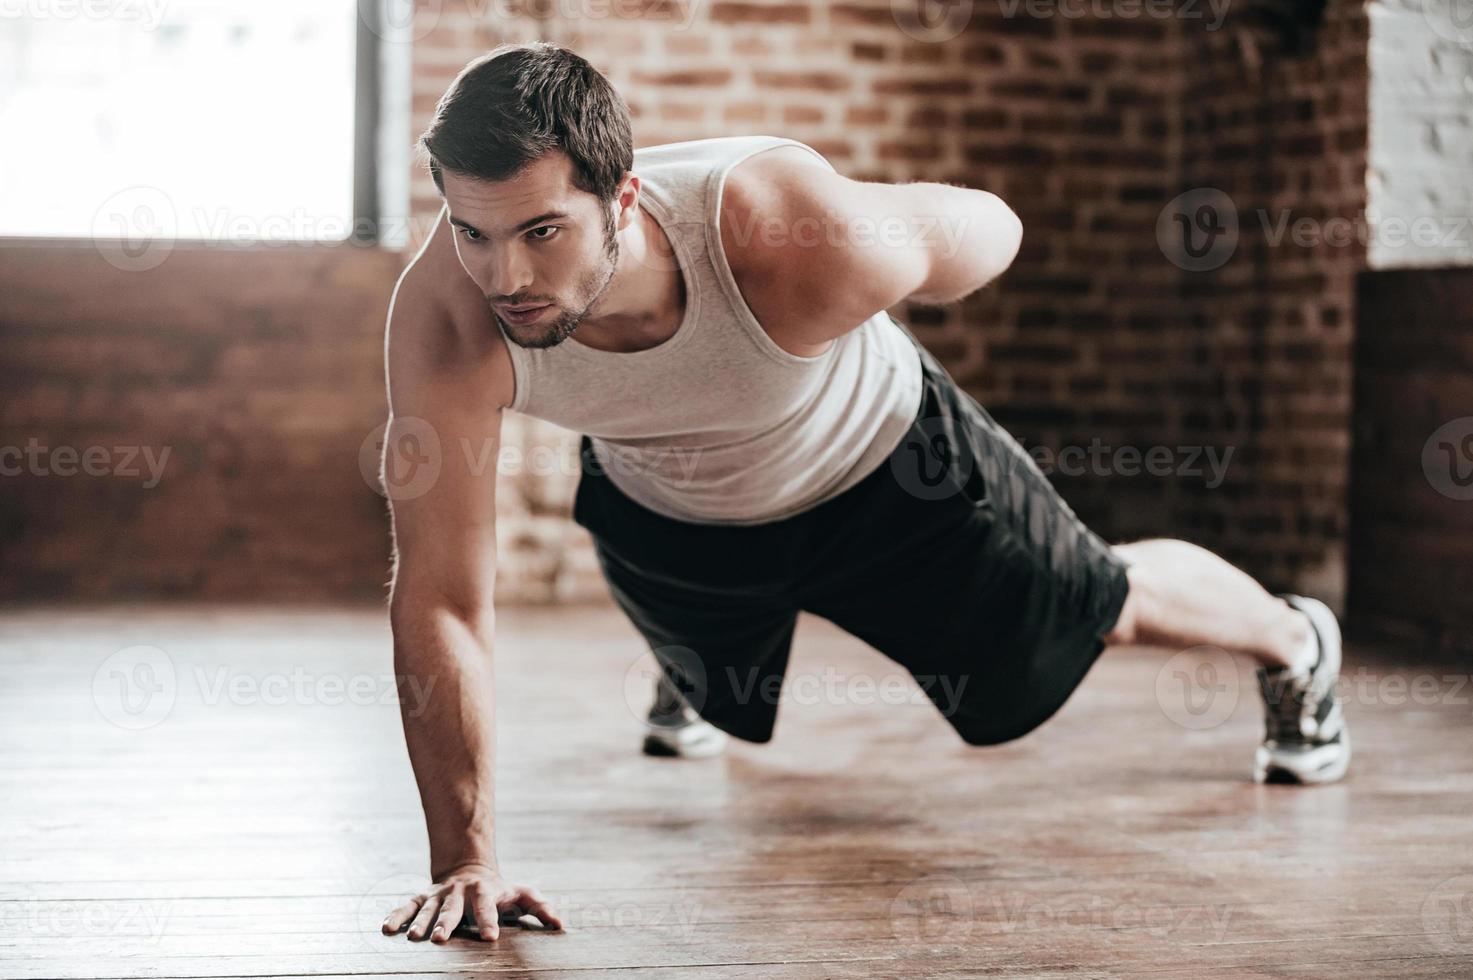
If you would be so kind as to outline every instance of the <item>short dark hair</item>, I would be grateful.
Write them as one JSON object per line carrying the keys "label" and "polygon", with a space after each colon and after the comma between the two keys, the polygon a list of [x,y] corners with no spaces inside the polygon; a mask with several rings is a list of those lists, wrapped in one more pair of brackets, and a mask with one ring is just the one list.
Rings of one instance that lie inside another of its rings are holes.
{"label": "short dark hair", "polygon": [[433,120],[418,142],[436,186],[443,195],[443,170],[479,179],[498,181],[512,178],[547,151],[558,148],[572,159],[575,186],[605,202],[613,200],[623,179],[633,165],[632,129],[627,104],[608,79],[577,53],[551,42],[502,44],[464,67],[438,103]]}

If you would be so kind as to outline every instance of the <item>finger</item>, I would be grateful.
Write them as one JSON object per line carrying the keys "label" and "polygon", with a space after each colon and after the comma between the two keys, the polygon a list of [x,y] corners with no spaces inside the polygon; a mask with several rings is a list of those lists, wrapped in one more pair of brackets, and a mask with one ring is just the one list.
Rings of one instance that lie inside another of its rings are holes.
{"label": "finger", "polygon": [[499,919],[497,905],[490,892],[483,888],[475,888],[471,896],[472,906],[482,940],[495,941],[499,936]]}
{"label": "finger", "polygon": [[399,932],[403,927],[415,914],[418,910],[422,901],[422,896],[411,899],[391,913],[383,922],[382,929],[385,935],[393,935]]}
{"label": "finger", "polygon": [[438,912],[441,901],[440,895],[431,895],[426,900],[411,924],[407,935],[410,940],[417,941],[423,940],[427,934]]}
{"label": "finger", "polygon": [[514,897],[514,902],[524,914],[530,914],[537,918],[545,927],[552,929],[561,929],[563,925],[559,917],[553,912],[542,895],[533,888],[528,887],[520,890]]}
{"label": "finger", "polygon": [[464,905],[460,888],[455,888],[445,897],[431,935],[431,941],[441,943],[446,942],[459,924]]}

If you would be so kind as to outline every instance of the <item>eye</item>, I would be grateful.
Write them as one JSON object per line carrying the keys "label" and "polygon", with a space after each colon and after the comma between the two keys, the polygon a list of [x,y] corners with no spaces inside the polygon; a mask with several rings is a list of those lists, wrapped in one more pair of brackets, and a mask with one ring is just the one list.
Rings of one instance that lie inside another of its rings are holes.
{"label": "eye", "polygon": [[548,231],[556,232],[559,226],[549,225],[547,226],[541,226],[528,234],[533,237],[533,241],[545,241],[550,239],[554,235],[537,235],[537,232]]}
{"label": "eye", "polygon": [[461,226],[459,229],[460,233],[469,241],[482,241],[479,231],[472,228]]}

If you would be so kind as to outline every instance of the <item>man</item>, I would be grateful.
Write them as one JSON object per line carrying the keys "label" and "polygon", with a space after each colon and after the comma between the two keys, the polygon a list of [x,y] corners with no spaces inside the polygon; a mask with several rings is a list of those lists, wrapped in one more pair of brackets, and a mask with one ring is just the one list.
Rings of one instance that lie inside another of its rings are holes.
{"label": "man", "polygon": [[[612,594],[650,645],[664,671],[650,750],[711,752],[714,730],[758,742],[769,739],[797,612],[825,616],[913,672],[949,722],[969,744],[993,744],[1022,736],[1054,714],[1108,644],[1211,645],[1255,659],[1268,714],[1254,778],[1325,782],[1343,775],[1350,752],[1335,692],[1341,647],[1335,616],[1315,599],[1273,596],[1228,563],[1184,541],[1154,540],[1110,547],[1082,525],[1026,454],[886,310],[906,300],[943,305],[974,292],[1009,267],[1022,237],[1019,219],[992,193],[933,183],[895,185],[847,180],[804,143],[766,136],[691,141],[633,151],[627,107],[609,82],[580,57],[554,44],[504,46],[468,66],[449,88],[421,142],[445,203],[440,222],[397,286],[386,345],[391,411],[386,468],[398,440],[424,428],[445,445],[495,446],[505,408],[555,421],[583,435],[574,520],[590,530]],[[403,719],[426,816],[434,886],[390,914],[383,930],[443,942],[469,916],[485,939],[498,937],[498,913],[529,912],[556,929],[560,920],[535,891],[502,880],[494,844],[492,645],[495,568],[494,470],[474,475],[448,450],[438,477],[427,491],[391,497],[396,556],[390,607],[398,674],[438,678],[433,709]]]}

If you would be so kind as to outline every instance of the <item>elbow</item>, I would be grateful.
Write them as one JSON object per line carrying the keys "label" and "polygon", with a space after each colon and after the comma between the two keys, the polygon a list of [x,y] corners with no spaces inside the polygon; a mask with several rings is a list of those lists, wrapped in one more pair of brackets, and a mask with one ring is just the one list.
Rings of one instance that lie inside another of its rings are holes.
{"label": "elbow", "polygon": [[992,271],[988,281],[999,276],[1011,266],[1020,251],[1023,233],[1023,226],[1020,218],[1002,199],[989,192],[990,203],[996,213],[991,222],[994,230],[989,236],[990,260],[988,264]]}
{"label": "elbow", "polygon": [[491,601],[469,601],[439,592],[427,593],[415,590],[395,588],[389,602],[389,618],[396,654],[422,647],[426,642],[455,640],[453,646],[462,646],[468,639],[484,652],[489,653],[494,629],[494,611]]}
{"label": "elbow", "polygon": [[979,291],[1003,274],[1012,264],[1020,251],[1023,231],[1021,219],[1000,197],[981,190],[983,205],[967,225],[956,229],[957,234],[947,243],[945,254],[936,253],[931,281],[925,290],[910,295],[910,300],[928,305],[942,305],[957,302]]}

